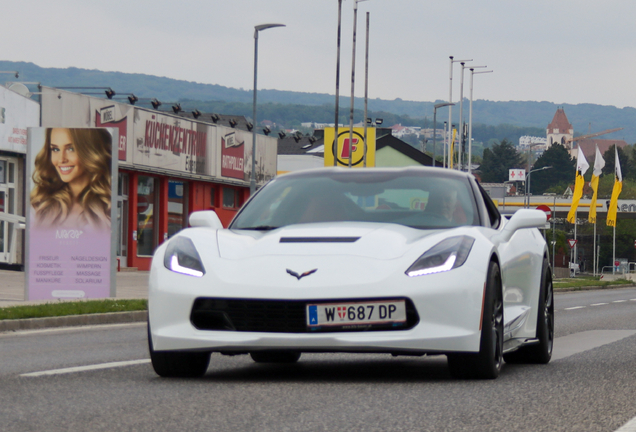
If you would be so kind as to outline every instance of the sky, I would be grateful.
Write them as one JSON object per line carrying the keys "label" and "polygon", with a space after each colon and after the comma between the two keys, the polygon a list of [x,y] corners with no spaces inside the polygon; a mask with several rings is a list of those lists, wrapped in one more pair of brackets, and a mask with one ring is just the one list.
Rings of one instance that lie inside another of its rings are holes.
{"label": "sky", "polygon": [[[484,66],[494,72],[474,75],[473,98],[497,101],[547,101],[559,104],[593,104],[636,107],[633,82],[636,69],[635,18],[636,4],[633,0],[532,0],[370,0],[358,2],[358,16],[355,73],[355,96],[364,96],[366,15],[369,11],[369,98],[427,101],[449,100],[450,57],[468,61],[464,74],[464,97],[470,97],[470,66]],[[104,0],[23,0],[3,3],[0,31],[0,60],[32,62],[42,67],[71,67],[146,74],[244,89],[253,88],[254,66],[254,25],[279,22],[287,26],[260,31],[258,43],[258,88],[335,94],[337,45],[338,0]],[[342,0],[341,95],[351,95],[351,80],[354,0]],[[461,64],[453,63],[453,101],[460,95]]]}

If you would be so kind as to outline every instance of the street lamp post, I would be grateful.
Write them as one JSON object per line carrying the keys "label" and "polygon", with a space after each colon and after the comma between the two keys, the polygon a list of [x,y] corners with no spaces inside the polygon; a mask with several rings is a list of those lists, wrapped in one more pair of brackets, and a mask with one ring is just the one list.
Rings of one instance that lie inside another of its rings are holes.
{"label": "street lamp post", "polygon": [[[353,34],[352,53],[352,64],[351,87],[350,119],[349,136],[348,150],[349,154],[348,163],[348,167],[352,168],[353,135],[354,107],[355,76],[355,65],[356,45],[357,23],[357,18],[358,2],[368,0],[354,0]],[[366,118],[364,119],[365,123],[366,123]]]}
{"label": "street lamp post", "polygon": [[[455,104],[451,103],[446,102],[448,103],[441,103],[434,105],[434,123],[433,144],[433,157],[432,166],[435,166],[436,148],[436,112],[438,108],[440,108],[448,106],[452,106]],[[445,146],[444,148],[444,155],[445,153]]]}
{"label": "street lamp post", "polygon": [[252,148],[252,159],[250,181],[250,195],[254,194],[256,187],[255,171],[256,147],[256,139],[257,119],[256,115],[257,109],[257,76],[258,54],[258,36],[260,31],[276,27],[284,27],[284,24],[263,24],[255,26],[254,37],[254,73],[253,106]]}
{"label": "street lamp post", "polygon": [[552,166],[545,166],[534,170],[530,170],[526,175],[526,179],[525,177],[527,187],[526,188],[526,208],[530,208],[530,187],[531,173],[539,171],[542,171],[553,168]]}
{"label": "street lamp post", "polygon": [[[454,60],[454,56],[449,56],[450,62],[450,68],[449,101],[448,99],[449,104],[452,104],[452,91],[453,69],[453,63],[458,62],[469,62],[473,59],[463,60]],[[452,140],[452,106],[449,105],[449,117],[448,121],[449,133],[449,140]],[[450,160],[452,157],[449,150],[448,160],[447,164],[445,160],[445,166],[450,167]]]}
{"label": "street lamp post", "polygon": [[468,173],[471,174],[472,152],[472,115],[473,93],[473,78],[474,74],[485,73],[492,73],[493,71],[474,72],[474,68],[484,68],[487,66],[475,66],[470,69],[471,73],[470,88],[470,93],[469,116],[469,133],[468,146],[469,144],[468,153]]}

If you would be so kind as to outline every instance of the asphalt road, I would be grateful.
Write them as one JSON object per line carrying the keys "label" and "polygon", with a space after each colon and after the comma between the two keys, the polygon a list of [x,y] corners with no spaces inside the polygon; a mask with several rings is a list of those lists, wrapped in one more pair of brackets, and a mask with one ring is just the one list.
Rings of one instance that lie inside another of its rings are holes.
{"label": "asphalt road", "polygon": [[[129,324],[0,334],[0,431],[111,431],[116,430],[321,431],[614,431],[636,416],[636,289],[557,294],[555,361],[545,366],[505,365],[500,378],[493,381],[458,381],[449,377],[445,357],[417,358],[383,355],[305,354],[297,365],[257,365],[247,356],[226,357],[214,354],[207,375],[201,379],[162,379],[156,376],[147,360],[145,324]],[[75,370],[47,375],[24,375],[67,368],[126,361],[136,361],[93,370]]]}

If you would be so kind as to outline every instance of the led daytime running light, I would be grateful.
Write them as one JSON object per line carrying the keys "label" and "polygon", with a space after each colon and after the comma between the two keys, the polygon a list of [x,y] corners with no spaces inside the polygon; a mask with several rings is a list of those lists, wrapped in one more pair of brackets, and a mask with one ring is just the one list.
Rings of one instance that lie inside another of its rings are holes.
{"label": "led daytime running light", "polygon": [[445,262],[445,263],[439,266],[414,271],[410,271],[408,274],[409,277],[413,277],[420,276],[448,271],[452,269],[456,261],[457,255],[455,252],[451,253]]}
{"label": "led daytime running light", "polygon": [[173,255],[170,262],[171,266],[171,270],[180,273],[188,275],[197,277],[201,277],[203,276],[203,272],[181,266],[179,263],[178,257],[175,255]]}

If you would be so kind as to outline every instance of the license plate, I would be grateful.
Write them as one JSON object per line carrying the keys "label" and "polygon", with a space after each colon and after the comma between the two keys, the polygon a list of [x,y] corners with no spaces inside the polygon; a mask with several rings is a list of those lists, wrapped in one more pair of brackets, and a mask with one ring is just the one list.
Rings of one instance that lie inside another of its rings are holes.
{"label": "license plate", "polygon": [[406,323],[406,308],[404,300],[378,300],[376,301],[348,302],[307,304],[307,324],[309,328],[322,327],[329,327],[354,328],[365,326],[398,323]]}

